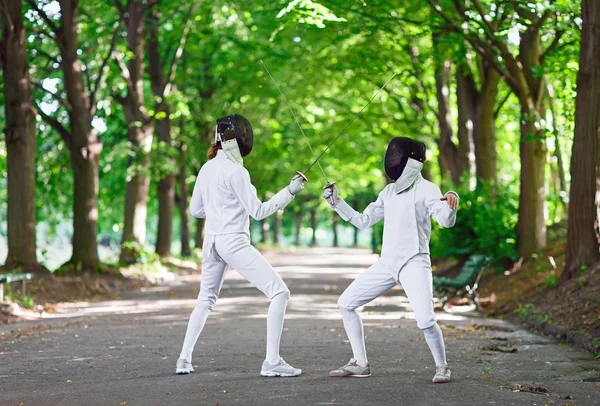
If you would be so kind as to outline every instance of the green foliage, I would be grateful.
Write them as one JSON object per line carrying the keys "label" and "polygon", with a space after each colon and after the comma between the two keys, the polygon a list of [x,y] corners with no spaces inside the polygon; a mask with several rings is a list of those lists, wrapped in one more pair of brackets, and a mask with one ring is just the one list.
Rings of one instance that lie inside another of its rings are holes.
{"label": "green foliage", "polygon": [[[473,67],[483,62],[464,39],[466,35],[485,36],[485,26],[470,6],[469,19],[459,34],[446,30],[443,21],[422,1],[323,2],[308,0],[268,2],[199,2],[191,13],[188,4],[163,1],[154,4],[158,11],[159,57],[170,62],[188,20],[193,20],[182,56],[177,65],[171,92],[165,99],[169,114],[157,110],[157,98],[152,92],[148,72],[144,78],[145,109],[153,120],[171,120],[173,145],[161,142],[155,134],[149,158],[151,180],[148,209],[148,243],[155,242],[157,218],[157,179],[179,171],[180,147],[185,147],[186,184],[192,188],[198,170],[206,160],[206,151],[214,136],[214,119],[235,112],[248,117],[255,130],[255,150],[244,160],[260,198],[265,200],[288,183],[296,170],[304,171],[314,158],[281,97],[258,61],[263,60],[289,101],[315,152],[319,155],[394,71],[399,74],[322,158],[321,163],[329,179],[337,181],[342,198],[357,199],[357,208],[363,209],[384,186],[383,157],[387,143],[393,136],[410,136],[428,143],[428,171],[436,184],[448,184],[439,168],[437,106],[434,68],[436,55],[432,45],[432,33],[442,27],[441,52],[452,62],[462,53]],[[530,135],[529,141],[544,141],[553,155],[548,166],[549,175],[557,170],[555,155],[559,141],[566,167],[572,142],[579,47],[580,4],[568,0],[501,2],[505,10],[496,35],[516,56],[519,44],[507,40],[524,33],[531,19],[550,11],[551,17],[541,27],[543,48],[548,51],[541,64],[533,66],[532,76],[547,78],[556,117],[522,117],[518,99],[504,82],[499,85],[495,122],[498,176],[498,186],[495,192],[489,187],[470,192],[471,174],[458,189],[461,198],[456,227],[432,234],[432,254],[453,257],[479,251],[500,260],[514,258],[520,165],[519,150],[519,126],[522,120],[545,124],[546,130]],[[128,141],[124,109],[117,99],[127,93],[127,83],[117,59],[128,62],[131,58],[118,10],[111,1],[81,1],[78,16],[79,51],[86,89],[95,85],[95,127],[104,145],[100,158],[98,239],[118,246],[122,233],[126,181],[141,171],[140,159],[146,157]],[[73,206],[73,178],[68,146],[57,132],[38,118],[38,134],[36,192],[40,259],[45,259],[50,243],[67,243],[73,231],[62,226],[71,221]],[[35,102],[69,130],[70,118],[62,102],[66,100],[58,47],[46,22],[25,5],[29,65]],[[293,235],[295,212],[304,211],[304,229],[308,228],[309,211],[318,210],[319,228],[329,228],[332,214],[321,196],[324,180],[317,167],[307,174],[310,180],[301,198],[296,198],[284,213],[283,234]],[[548,181],[549,222],[564,220],[565,191]],[[6,201],[6,146],[0,141],[0,201]],[[449,80],[452,119],[457,122],[456,79]],[[500,2],[481,0],[485,11],[496,19]],[[102,63],[115,37],[114,53],[105,65],[105,79],[97,82]],[[372,246],[376,252],[381,245],[381,223],[374,227]],[[142,247],[141,262],[155,263],[151,247]],[[454,1],[439,0],[439,4],[453,19]],[[41,9],[55,9],[58,4],[50,0],[39,0]],[[50,20],[59,25],[59,12],[50,12]],[[6,205],[0,205],[0,218],[6,219]],[[6,235],[6,222],[0,224],[0,235]],[[563,34],[550,50],[557,31]],[[2,110],[0,124],[6,125]],[[178,214],[174,220],[178,232]],[[482,81],[477,71],[475,81]]]}
{"label": "green foliage", "polygon": [[514,260],[517,256],[515,251],[518,198],[517,192],[509,187],[498,187],[495,193],[491,186],[484,186],[473,191],[459,191],[460,201],[456,224],[453,228],[440,230],[432,235],[431,249],[434,256],[464,256],[479,253],[493,258],[496,263],[505,260]]}

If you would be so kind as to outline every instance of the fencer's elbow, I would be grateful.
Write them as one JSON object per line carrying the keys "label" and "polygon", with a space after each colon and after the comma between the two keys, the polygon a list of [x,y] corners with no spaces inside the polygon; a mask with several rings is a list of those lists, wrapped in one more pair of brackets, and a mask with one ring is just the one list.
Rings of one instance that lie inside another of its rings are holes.
{"label": "fencer's elbow", "polygon": [[259,221],[261,221],[269,217],[269,213],[266,212],[261,210],[259,210],[252,214],[251,215],[251,216],[254,220]]}
{"label": "fencer's elbow", "polygon": [[450,228],[454,227],[455,223],[455,220],[445,220],[447,221],[442,221],[438,223],[444,228]]}

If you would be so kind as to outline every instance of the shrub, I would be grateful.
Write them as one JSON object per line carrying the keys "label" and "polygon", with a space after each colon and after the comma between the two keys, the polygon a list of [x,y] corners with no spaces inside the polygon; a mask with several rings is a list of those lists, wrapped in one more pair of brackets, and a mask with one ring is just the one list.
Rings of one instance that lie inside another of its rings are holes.
{"label": "shrub", "polygon": [[431,248],[433,256],[451,257],[464,256],[475,253],[480,253],[491,257],[497,263],[507,260],[516,260],[516,225],[518,217],[518,193],[507,187],[498,187],[495,194],[490,186],[484,186],[473,191],[459,191],[460,199],[459,209],[455,226],[449,229],[438,228],[436,232],[432,233]]}

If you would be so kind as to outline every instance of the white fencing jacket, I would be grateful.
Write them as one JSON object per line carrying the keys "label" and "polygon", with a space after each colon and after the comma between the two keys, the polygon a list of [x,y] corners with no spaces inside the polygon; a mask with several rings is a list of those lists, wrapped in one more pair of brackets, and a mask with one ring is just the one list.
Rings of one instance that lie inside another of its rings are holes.
{"label": "white fencing jacket", "polygon": [[250,177],[247,169],[231,161],[222,150],[218,150],[216,157],[204,164],[199,172],[193,192],[190,204],[190,211],[193,217],[206,218],[205,229],[206,234],[210,236],[237,233],[243,233],[250,234],[249,221],[249,216],[257,220],[261,220],[269,216],[278,210],[284,208],[294,197],[286,187],[275,195],[268,201],[263,203],[258,199],[255,187],[251,183]]}
{"label": "white fencing jacket", "polygon": [[434,184],[424,179],[419,173],[414,183],[407,189],[397,194],[395,183],[387,185],[379,195],[376,201],[368,205],[362,214],[350,207],[342,198],[336,205],[335,209],[344,220],[348,221],[359,229],[363,229],[372,226],[385,217],[382,249],[380,262],[388,268],[395,274],[414,256],[421,253],[429,254],[429,244],[431,232],[431,215],[443,227],[449,228],[455,225],[457,209],[452,210],[446,201],[441,201],[442,195],[440,189]]}

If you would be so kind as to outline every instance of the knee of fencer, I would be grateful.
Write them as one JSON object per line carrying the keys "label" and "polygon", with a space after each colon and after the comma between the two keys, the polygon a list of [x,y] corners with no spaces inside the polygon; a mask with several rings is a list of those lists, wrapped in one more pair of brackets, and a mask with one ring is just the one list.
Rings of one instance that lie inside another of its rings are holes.
{"label": "knee of fencer", "polygon": [[212,311],[213,308],[216,302],[216,298],[211,297],[208,297],[204,298],[198,298],[196,306],[206,310],[209,312]]}
{"label": "knee of fencer", "polygon": [[343,311],[352,311],[356,310],[357,306],[355,306],[348,300],[342,295],[338,300],[338,308]]}
{"label": "knee of fencer", "polygon": [[272,295],[271,300],[273,300],[276,298],[279,300],[289,300],[291,293],[289,289],[286,286],[281,289],[273,296]]}
{"label": "knee of fencer", "polygon": [[434,318],[428,318],[421,320],[417,319],[417,324],[418,328],[424,331],[436,325],[438,321]]}

